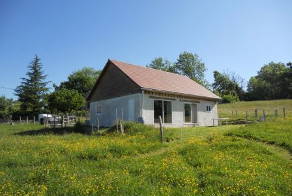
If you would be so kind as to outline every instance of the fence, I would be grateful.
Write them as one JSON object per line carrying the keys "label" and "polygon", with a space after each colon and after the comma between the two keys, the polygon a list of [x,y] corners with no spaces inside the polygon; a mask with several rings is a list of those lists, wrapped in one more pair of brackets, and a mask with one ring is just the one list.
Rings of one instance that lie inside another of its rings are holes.
{"label": "fence", "polygon": [[264,121],[268,119],[283,118],[287,118],[292,116],[291,113],[291,111],[288,111],[284,106],[283,108],[266,109],[262,109],[254,108],[256,109],[251,109],[243,110],[245,109],[238,110],[236,109],[232,110],[228,113],[226,113],[220,114],[220,117],[229,118],[230,120],[234,120],[253,121]]}
{"label": "fence", "polygon": [[43,117],[40,119],[39,119],[35,116],[20,116],[16,119],[0,119],[0,123],[9,123],[13,125],[14,124],[41,124],[45,126],[43,127],[66,127],[73,126],[75,125],[77,121],[83,121],[87,119],[87,117],[85,116],[65,115],[56,115],[52,114],[54,115],[50,115],[50,117]]}

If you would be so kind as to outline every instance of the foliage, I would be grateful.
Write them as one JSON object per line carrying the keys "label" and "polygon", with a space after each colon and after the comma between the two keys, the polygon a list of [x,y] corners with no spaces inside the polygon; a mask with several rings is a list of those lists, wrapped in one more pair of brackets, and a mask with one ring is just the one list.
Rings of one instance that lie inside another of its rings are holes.
{"label": "foliage", "polygon": [[233,103],[239,101],[239,99],[237,95],[235,95],[229,94],[228,96],[228,94],[226,95],[221,96],[222,100],[220,101],[223,103]]}
{"label": "foliage", "polygon": [[205,75],[206,67],[197,54],[195,54],[188,52],[184,52],[179,55],[179,56],[176,63],[174,65],[174,71],[180,74],[187,76],[197,82],[203,85],[206,85],[207,83],[205,79]]}
{"label": "foliage", "polygon": [[31,64],[28,67],[27,78],[22,78],[22,81],[20,85],[16,88],[15,93],[18,97],[18,98],[21,103],[20,108],[22,112],[25,112],[29,114],[35,114],[40,113],[45,105],[44,100],[46,94],[48,90],[47,86],[48,82],[45,81],[46,77],[43,73],[42,69],[42,65],[40,61],[40,58],[36,55],[33,60]]}
{"label": "foliage", "polygon": [[[224,100],[224,96],[227,102],[224,103],[228,103],[235,101],[237,101],[238,97],[241,101],[242,100],[244,99],[244,95],[245,93],[242,86],[242,79],[234,74],[233,75],[225,73],[223,73],[223,74],[217,71],[214,71],[214,82],[212,85],[213,88],[215,92],[217,92]],[[229,99],[231,101],[229,102],[228,102]]]}
{"label": "foliage", "polygon": [[94,85],[101,71],[88,67],[81,68],[83,69],[74,72],[68,76],[68,80],[63,82],[58,86],[56,86],[56,90],[64,88],[71,90],[75,90],[79,93],[85,97],[90,92]]}
{"label": "foliage", "polygon": [[53,112],[57,112],[68,113],[79,110],[84,106],[84,97],[75,90],[71,90],[63,88],[61,89],[56,91],[52,93],[48,96],[48,103],[49,109]]}
{"label": "foliage", "polygon": [[289,79],[291,83],[291,78],[288,76],[291,76],[291,70],[292,68],[287,67],[282,63],[277,63],[271,62],[268,64],[263,66],[255,77],[251,77],[248,84],[248,91],[249,99],[254,100],[261,100],[265,99],[267,100],[272,99],[276,99],[287,98],[291,97],[291,89],[289,89]]}
{"label": "foliage", "polygon": [[6,119],[10,117],[10,115],[12,115],[14,109],[13,104],[13,100],[11,99],[9,99],[3,96],[0,96],[0,119]]}
{"label": "foliage", "polygon": [[147,67],[160,70],[164,71],[168,71],[171,72],[171,69],[172,65],[170,61],[166,60],[165,60],[161,57],[157,57],[159,58],[155,58],[148,66],[147,64]]}
{"label": "foliage", "polygon": [[209,84],[208,83],[205,79],[205,75],[206,67],[197,54],[195,54],[188,52],[184,52],[179,55],[179,56],[176,62],[174,63],[169,62],[171,61],[165,60],[161,57],[156,58],[146,67],[148,67],[161,70],[179,74],[184,75],[195,81],[208,88],[209,88]]}

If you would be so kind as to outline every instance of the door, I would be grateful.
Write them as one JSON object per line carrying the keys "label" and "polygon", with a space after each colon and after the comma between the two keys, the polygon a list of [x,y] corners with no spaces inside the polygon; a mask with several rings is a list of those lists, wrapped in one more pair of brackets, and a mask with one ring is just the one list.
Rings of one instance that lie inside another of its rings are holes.
{"label": "door", "polygon": [[197,117],[198,119],[197,114],[198,116],[197,108],[197,104],[192,104],[192,123],[197,123]]}

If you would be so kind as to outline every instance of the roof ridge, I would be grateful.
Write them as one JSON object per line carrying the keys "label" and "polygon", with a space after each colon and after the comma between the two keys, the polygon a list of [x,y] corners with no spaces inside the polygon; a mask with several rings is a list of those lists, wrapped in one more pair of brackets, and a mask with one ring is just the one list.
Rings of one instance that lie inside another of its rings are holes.
{"label": "roof ridge", "polygon": [[171,72],[162,70],[149,67],[144,66],[142,65],[138,65],[125,62],[113,59],[110,59],[108,60],[115,64],[115,62],[121,63],[124,64],[131,66],[133,66],[146,69],[150,69],[154,71],[159,71],[165,73],[174,75],[182,77],[185,77],[191,80],[190,78],[184,75],[182,75],[178,73]]}

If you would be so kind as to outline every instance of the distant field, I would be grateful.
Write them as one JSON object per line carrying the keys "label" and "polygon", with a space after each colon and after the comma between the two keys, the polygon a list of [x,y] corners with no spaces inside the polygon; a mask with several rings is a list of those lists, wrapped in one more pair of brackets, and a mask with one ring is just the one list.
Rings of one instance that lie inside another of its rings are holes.
{"label": "distant field", "polygon": [[258,111],[258,118],[260,118],[263,114],[263,110],[264,110],[267,116],[270,117],[274,117],[275,115],[275,110],[277,110],[278,116],[278,117],[282,117],[283,115],[283,108],[285,108],[287,118],[288,117],[292,117],[292,99],[285,99],[281,100],[277,100],[259,101],[248,101],[238,102],[230,104],[219,104],[218,107],[219,116],[221,117],[236,118],[245,118],[246,116],[246,111],[249,119],[253,119],[255,116],[255,109],[259,110]]}
{"label": "distant field", "polygon": [[[292,165],[291,156],[283,142],[290,146],[292,120],[284,120],[250,125],[232,125],[217,127],[206,127],[165,129],[165,138],[170,142],[160,143],[158,130],[151,127],[132,123],[125,125],[125,135],[115,133],[107,131],[101,135],[96,133],[90,135],[75,133],[71,130],[67,132],[48,131],[37,125],[17,125],[13,126],[0,124],[0,195],[154,195],[290,195],[292,190]],[[276,145],[268,145],[263,141],[269,141]],[[244,137],[248,133],[253,137]]]}

